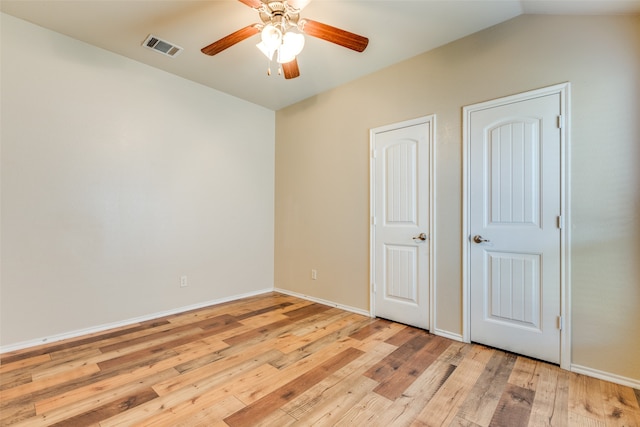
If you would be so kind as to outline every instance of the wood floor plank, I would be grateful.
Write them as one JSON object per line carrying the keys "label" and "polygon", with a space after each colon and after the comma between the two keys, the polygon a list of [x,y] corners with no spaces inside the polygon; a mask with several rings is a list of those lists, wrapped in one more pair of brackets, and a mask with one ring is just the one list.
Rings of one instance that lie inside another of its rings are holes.
{"label": "wood floor plank", "polygon": [[471,422],[480,425],[489,425],[503,394],[504,389],[511,374],[516,361],[516,356],[499,351],[495,351],[482,373],[464,401],[459,410],[457,416]]}
{"label": "wood floor plank", "polygon": [[89,411],[66,419],[51,425],[53,427],[66,427],[87,426],[98,423],[100,421],[149,401],[157,397],[157,394],[150,388],[142,390],[137,390],[130,395],[119,399],[104,405],[97,408],[93,408]]}
{"label": "wood floor plank", "polygon": [[364,397],[360,395],[363,390],[370,391],[378,384],[362,375],[366,370],[393,351],[396,347],[383,342],[377,342],[360,357],[354,360],[307,390],[299,396],[283,405],[281,409],[299,420],[304,418],[306,422],[318,422],[317,418],[322,419],[321,424],[325,424],[330,421],[325,417],[326,412],[331,412],[330,418],[335,422],[337,414],[348,410],[343,403],[347,401],[355,403]]}
{"label": "wood floor plank", "polygon": [[524,388],[536,391],[538,379],[538,373],[536,370],[538,365],[538,361],[523,357],[518,357],[516,361],[509,379],[509,383]]}
{"label": "wood floor plank", "polygon": [[301,340],[294,341],[283,349],[280,348],[285,354],[279,359],[273,362],[272,365],[280,370],[310,355],[331,344],[348,337],[356,329],[366,321],[362,316],[355,315],[344,319],[340,322],[336,322],[334,326],[327,329],[319,330],[302,338],[302,342],[312,340],[308,343],[300,346]]}
{"label": "wood floor plank", "polygon": [[334,323],[342,321],[345,318],[350,318],[357,319],[355,321],[360,318],[369,319],[369,317],[345,311],[335,308],[326,311],[323,316],[319,317],[316,321],[305,326],[300,326],[291,332],[296,336],[301,337],[309,335],[319,330],[324,329],[331,328]]}
{"label": "wood floor plank", "polygon": [[439,358],[425,370],[419,378],[407,388],[403,394],[394,401],[389,401],[390,405],[384,411],[377,414],[376,424],[383,426],[408,426],[415,420],[433,397],[442,387],[448,380],[457,367],[446,362],[444,358]]}
{"label": "wood floor plank", "polygon": [[19,398],[25,395],[29,395],[41,390],[53,387],[59,384],[67,383],[76,379],[86,377],[100,371],[99,367],[94,364],[90,364],[76,368],[70,372],[65,372],[58,375],[47,377],[44,379],[37,381],[33,381],[2,392],[2,401]]}
{"label": "wood floor plank", "polygon": [[351,338],[358,340],[362,340],[378,332],[383,329],[387,328],[392,322],[385,319],[376,319],[363,326],[352,334]]}
{"label": "wood floor plank", "polygon": [[405,362],[398,367],[393,374],[380,383],[373,391],[391,400],[395,400],[402,395],[407,388],[443,353],[451,342],[446,339],[434,336],[431,340],[426,343],[422,348],[416,351],[407,358]]}
{"label": "wood floor plank", "polygon": [[410,327],[405,327],[391,337],[386,340],[387,343],[400,347],[401,346],[417,336],[423,334],[423,331],[419,329]]}
{"label": "wood floor plank", "polygon": [[[313,343],[321,339],[327,339],[326,337],[335,332],[340,330],[340,334],[330,335],[334,340],[350,335],[353,331],[363,325],[368,320],[365,317],[357,314],[350,313],[345,316],[331,316],[328,318],[333,320],[329,325],[310,325],[310,327],[302,328],[306,333],[298,329],[291,332],[295,336],[285,345],[278,347],[285,355],[292,352],[305,349],[309,350]],[[282,366],[287,365],[284,362]]]}
{"label": "wood floor plank", "polygon": [[501,427],[526,426],[529,422],[530,416],[534,399],[535,392],[531,390],[510,384],[507,384],[491,420],[490,426]]}
{"label": "wood floor plank", "polygon": [[241,366],[253,365],[258,362],[261,363],[266,363],[281,356],[281,352],[277,350],[267,350],[260,353],[238,353],[228,357],[222,358],[212,363],[203,366],[188,372],[184,372],[178,377],[174,379],[156,384],[153,389],[161,396],[169,394],[177,390],[198,384],[208,378],[212,380],[235,370],[241,372]]}
{"label": "wood floor plank", "polygon": [[543,363],[537,363],[536,370],[538,380],[533,404],[528,426],[531,427],[547,427],[568,425],[569,377],[567,373],[554,366]]}
{"label": "wood floor plank", "polygon": [[402,426],[402,424],[383,424],[380,420],[381,414],[385,414],[392,403],[391,401],[375,393],[369,393],[357,402],[346,412],[342,418],[335,423],[334,427],[372,426]]}
{"label": "wood floor plank", "polygon": [[183,387],[177,388],[171,393],[162,395],[158,398],[111,418],[100,422],[100,427],[110,427],[134,425],[138,423],[144,423],[144,420],[163,414],[167,408],[172,408],[184,402],[198,398],[207,393],[214,393],[215,397],[223,398],[230,396],[224,388],[225,384],[233,383],[237,379],[249,374],[256,368],[267,363],[272,358],[280,356],[277,350],[272,350],[257,357],[250,358],[210,376],[204,377]]}
{"label": "wood floor plank", "polygon": [[375,381],[382,382],[391,376],[413,355],[421,350],[428,342],[433,340],[434,337],[423,332],[421,332],[400,346],[393,352],[383,360],[364,373],[364,375],[375,380]]}
{"label": "wood floor plank", "polygon": [[230,345],[235,345],[241,343],[260,341],[263,341],[268,339],[290,331],[297,327],[296,322],[305,319],[308,321],[316,316],[320,310],[316,307],[311,307],[314,309],[304,310],[306,307],[295,310],[296,314],[286,315],[288,313],[283,313],[286,318],[260,326],[247,332],[242,333],[226,339],[224,340]]}
{"label": "wood floor plank", "polygon": [[593,419],[604,423],[604,412],[599,380],[580,374],[575,374],[570,377],[569,412],[589,419]]}
{"label": "wood floor plank", "polygon": [[484,370],[486,365],[493,354],[493,350],[475,344],[474,347],[461,362],[455,370],[418,415],[412,425],[419,426],[436,426],[447,425],[452,422],[456,415],[460,405],[465,399],[477,380]]}
{"label": "wood floor plank", "polygon": [[631,388],[607,382],[600,382],[605,420],[606,426],[640,426],[640,412],[634,392]]}
{"label": "wood floor plank", "polygon": [[[108,415],[112,411],[118,409],[110,404],[114,402],[119,402],[126,406],[120,407],[120,413],[128,411],[140,404],[140,403],[135,404],[136,398],[131,398],[139,393],[143,394],[147,397],[151,396],[148,391],[153,383],[177,375],[176,371],[172,369],[168,369],[148,376],[136,382],[128,382],[115,388],[105,390],[101,390],[91,395],[85,395],[74,401],[65,401],[63,405],[50,405],[56,409],[45,411],[41,410],[36,402],[37,415],[33,419],[27,420],[24,426],[48,426],[52,424],[61,423],[71,418],[83,415],[89,417],[93,411],[103,412]],[[127,408],[126,403],[130,399],[131,406]],[[23,427],[22,423],[17,425]],[[140,398],[141,401],[146,399]]]}
{"label": "wood floor plank", "polygon": [[256,401],[239,411],[224,419],[224,421],[232,427],[245,426],[252,426],[255,420],[257,420],[279,408],[287,402],[299,395],[310,387],[355,359],[361,356],[364,352],[350,347],[333,357],[329,359],[321,365],[311,370],[306,372],[294,380],[282,386],[273,392]]}
{"label": "wood floor plank", "polygon": [[273,368],[277,370],[273,374],[251,384],[251,386],[235,393],[240,400],[247,404],[253,403],[278,389],[284,385],[293,381],[301,375],[318,368],[329,359],[335,357],[348,349],[353,348],[352,344],[353,340],[347,339],[347,340],[336,342],[301,360],[280,370]]}
{"label": "wood floor plank", "polygon": [[[206,393],[203,398],[195,400],[196,403],[203,403],[197,407],[194,407],[194,411],[186,411],[185,415],[177,412],[175,417],[172,417],[168,420],[173,427],[228,427],[222,420],[226,417],[242,408],[245,405],[233,396],[228,396],[210,403],[206,398]],[[153,422],[145,420],[140,426],[150,427],[154,425]],[[157,425],[159,427],[167,425],[167,420],[162,419]]]}
{"label": "wood floor plank", "polygon": [[69,339],[0,355],[0,425],[15,427],[63,425],[83,427],[139,426],[226,427],[230,424],[273,427],[294,426],[356,426],[377,427],[436,426],[482,427],[506,425],[517,427],[576,426],[581,427],[640,426],[640,391],[562,370],[557,366],[481,346],[449,340],[409,326],[356,314],[288,295],[271,292]]}
{"label": "wood floor plank", "polygon": [[20,350],[2,355],[2,363],[12,363],[13,361],[45,354],[54,354],[65,349],[74,348],[79,348],[83,345],[104,341],[106,339],[119,337],[139,330],[143,331],[155,326],[162,324],[168,324],[168,320],[159,319],[130,325],[120,328],[113,329],[109,331],[97,333],[81,337],[73,338],[55,343],[47,344],[28,349]]}
{"label": "wood floor plank", "polygon": [[77,354],[71,355],[63,359],[53,359],[40,365],[37,369],[30,370],[32,374],[33,381],[39,381],[53,376],[57,376],[78,369],[80,369],[84,366],[91,364],[97,365],[99,361],[104,360],[103,355],[98,349],[86,349],[88,350],[79,351]]}
{"label": "wood floor plank", "polygon": [[288,301],[277,304],[268,306],[257,309],[252,310],[245,313],[233,316],[236,320],[240,321],[259,316],[266,313],[270,313],[276,311],[280,311],[294,304],[293,302]]}
{"label": "wood floor plank", "polygon": [[0,383],[0,396],[2,395],[2,391],[10,389],[32,382],[33,379],[31,374],[28,369],[18,369],[2,374],[2,379]]}
{"label": "wood floor plank", "polygon": [[11,363],[5,362],[0,356],[0,374],[5,375],[12,371],[19,369],[24,369],[35,365],[39,365],[46,362],[50,361],[51,359],[49,354],[42,354],[36,356],[15,360]]}
{"label": "wood floor plank", "polygon": [[67,390],[61,390],[50,397],[38,400],[37,405],[40,413],[50,411],[67,405],[73,402],[81,400],[87,396],[93,396],[106,390],[114,389],[133,382],[138,382],[148,377],[170,369],[175,369],[174,366],[191,358],[198,357],[199,354],[215,351],[226,344],[215,341],[211,343],[200,342],[194,345],[180,347],[176,349],[177,355],[172,358],[165,359],[152,365],[143,365],[129,372],[124,372],[117,375],[113,373],[101,377],[83,384],[78,384],[74,387]]}
{"label": "wood floor plank", "polygon": [[312,400],[319,403],[312,407],[303,416],[306,422],[320,426],[334,426],[345,417],[346,413],[365,396],[371,393],[376,385],[376,382],[358,373],[348,380],[341,383],[337,386],[330,389],[331,393],[329,396],[323,396],[323,393],[316,394],[317,398]]}
{"label": "wood floor plank", "polygon": [[144,418],[144,420],[138,424],[145,427],[155,427],[183,425],[190,426],[199,424],[206,425],[210,425],[213,420],[220,420],[243,408],[245,405],[233,396],[220,397],[220,394],[214,390],[203,394],[199,397],[181,402],[171,407],[166,407],[164,411],[154,416]]}

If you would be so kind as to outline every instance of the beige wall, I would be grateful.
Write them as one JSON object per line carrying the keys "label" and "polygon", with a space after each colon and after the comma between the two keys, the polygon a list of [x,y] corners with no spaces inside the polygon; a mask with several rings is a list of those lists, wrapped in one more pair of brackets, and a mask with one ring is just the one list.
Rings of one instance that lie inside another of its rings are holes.
{"label": "beige wall", "polygon": [[[273,288],[274,112],[2,14],[1,245],[1,345],[7,346],[185,307]],[[180,275],[188,275],[188,287],[179,288]]]}
{"label": "beige wall", "polygon": [[[572,83],[571,186],[571,213],[573,364],[640,381],[640,162],[640,17],[590,17],[522,16],[281,110],[276,113],[276,158],[275,287],[365,310],[369,308],[369,129],[433,113],[437,116],[436,151],[436,325],[431,326],[455,334],[461,334],[461,225],[462,169],[461,107],[470,104],[567,81]],[[318,269],[318,281],[310,280],[310,269]]]}

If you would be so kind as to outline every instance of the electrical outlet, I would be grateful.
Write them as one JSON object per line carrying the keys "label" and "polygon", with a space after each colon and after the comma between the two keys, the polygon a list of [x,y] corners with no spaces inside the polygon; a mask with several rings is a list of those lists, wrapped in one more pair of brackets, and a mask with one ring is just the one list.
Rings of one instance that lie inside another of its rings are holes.
{"label": "electrical outlet", "polygon": [[180,287],[186,287],[188,286],[188,282],[187,277],[186,275],[182,276],[181,275],[180,282]]}
{"label": "electrical outlet", "polygon": [[311,279],[313,280],[317,280],[317,270],[313,269],[311,271]]}

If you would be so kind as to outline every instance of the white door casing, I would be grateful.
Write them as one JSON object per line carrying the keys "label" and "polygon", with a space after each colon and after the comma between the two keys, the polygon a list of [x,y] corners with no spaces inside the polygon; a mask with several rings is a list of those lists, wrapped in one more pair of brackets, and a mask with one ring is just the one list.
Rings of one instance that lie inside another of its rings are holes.
{"label": "white door casing", "polygon": [[465,202],[463,280],[465,326],[464,341],[474,341],[566,366],[569,364],[567,334],[568,304],[566,288],[566,247],[568,215],[566,201],[566,145],[567,125],[566,98],[569,86],[564,84],[464,108],[465,161],[464,198]]}
{"label": "white door casing", "polygon": [[433,229],[432,178],[433,141],[435,116],[430,116],[373,129],[370,133],[371,155],[371,270],[372,284],[371,310],[373,315],[426,329],[430,328],[431,300]]}

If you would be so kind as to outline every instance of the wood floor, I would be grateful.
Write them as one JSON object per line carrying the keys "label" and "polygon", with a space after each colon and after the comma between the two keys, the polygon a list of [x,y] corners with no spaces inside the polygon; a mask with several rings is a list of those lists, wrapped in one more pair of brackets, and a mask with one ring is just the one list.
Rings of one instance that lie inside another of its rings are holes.
{"label": "wood floor", "polygon": [[463,344],[385,320],[374,319],[281,294],[273,293],[236,301],[129,326],[107,332],[2,355],[0,369],[0,426],[271,426],[510,426],[640,426],[640,391],[565,371],[555,366],[478,345]]}

